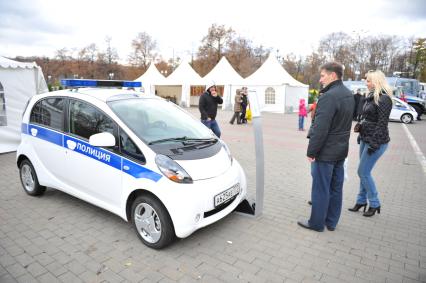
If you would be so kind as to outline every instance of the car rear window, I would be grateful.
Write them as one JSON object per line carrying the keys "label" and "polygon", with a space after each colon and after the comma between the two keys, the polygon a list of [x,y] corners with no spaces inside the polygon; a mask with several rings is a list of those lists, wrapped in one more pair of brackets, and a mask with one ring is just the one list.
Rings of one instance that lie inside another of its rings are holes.
{"label": "car rear window", "polygon": [[65,100],[62,98],[46,98],[36,103],[32,109],[30,116],[30,122],[47,126],[56,130],[63,131],[64,129],[64,122],[63,124],[64,118],[63,114],[64,108],[64,104]]}

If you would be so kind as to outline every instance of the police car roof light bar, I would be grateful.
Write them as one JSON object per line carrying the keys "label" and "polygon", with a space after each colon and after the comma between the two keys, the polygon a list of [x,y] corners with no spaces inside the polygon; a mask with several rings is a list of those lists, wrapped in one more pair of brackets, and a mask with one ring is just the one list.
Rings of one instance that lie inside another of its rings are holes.
{"label": "police car roof light bar", "polygon": [[142,87],[142,83],[141,82],[131,81],[109,80],[95,80],[75,79],[64,79],[60,81],[62,86],[78,88],[76,87]]}

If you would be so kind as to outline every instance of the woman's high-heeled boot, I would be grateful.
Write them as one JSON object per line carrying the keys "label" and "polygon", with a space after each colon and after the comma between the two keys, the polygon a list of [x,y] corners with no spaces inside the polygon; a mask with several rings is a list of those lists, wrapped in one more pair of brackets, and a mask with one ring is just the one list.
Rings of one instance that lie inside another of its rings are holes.
{"label": "woman's high-heeled boot", "polygon": [[352,208],[347,209],[350,211],[355,212],[359,211],[359,209],[364,208],[363,210],[365,213],[367,204],[354,204],[356,205]]}
{"label": "woman's high-heeled boot", "polygon": [[369,217],[373,216],[376,212],[376,210],[379,215],[380,213],[380,206],[375,208],[369,207],[368,211],[363,214],[363,216],[368,217]]}

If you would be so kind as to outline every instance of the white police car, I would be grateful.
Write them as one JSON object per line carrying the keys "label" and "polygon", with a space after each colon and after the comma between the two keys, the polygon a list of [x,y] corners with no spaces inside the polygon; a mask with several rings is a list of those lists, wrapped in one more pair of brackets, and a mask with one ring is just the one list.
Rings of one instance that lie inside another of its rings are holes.
{"label": "white police car", "polygon": [[417,113],[415,109],[410,105],[402,100],[395,97],[392,97],[393,101],[393,107],[391,111],[389,119],[392,120],[400,121],[403,123],[408,124],[412,122],[417,115]]}
{"label": "white police car", "polygon": [[[182,238],[188,236],[196,230],[217,221],[230,213],[245,199],[247,187],[245,174],[237,161],[233,159],[226,145],[198,120],[174,104],[155,97],[145,97],[134,91],[108,88],[74,88],[35,96],[31,98],[23,114],[21,142],[17,151],[17,162],[23,187],[27,194],[34,196],[44,194],[46,187],[55,188],[105,209],[133,223],[139,237],[143,243],[152,248],[161,248],[171,243],[175,236]],[[131,82],[78,80],[63,80],[65,86],[122,86],[139,87]]]}

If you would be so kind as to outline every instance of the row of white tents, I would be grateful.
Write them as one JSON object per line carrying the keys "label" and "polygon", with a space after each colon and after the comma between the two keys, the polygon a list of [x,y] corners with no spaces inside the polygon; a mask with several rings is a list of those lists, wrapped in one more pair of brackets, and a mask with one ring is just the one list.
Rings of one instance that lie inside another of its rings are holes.
{"label": "row of white tents", "polygon": [[[244,79],[238,74],[224,56],[219,62],[205,77],[201,78],[193,69],[188,62],[182,62],[166,79],[152,63],[147,71],[135,81],[141,81],[146,93],[156,93],[160,96],[175,97],[177,103],[185,107],[198,104],[199,96],[191,96],[191,86],[203,87],[212,82],[219,86],[223,86],[223,109],[232,109],[236,90],[246,85],[250,91],[255,91],[262,111],[283,112],[297,112],[299,99],[303,98],[307,101],[308,95],[308,85],[304,85],[290,76],[278,62],[274,56],[270,56],[256,72]],[[15,151],[20,140],[21,118],[25,105],[29,98],[40,93],[47,92],[48,90],[41,68],[34,63],[24,63],[11,60],[0,56],[0,153]]]}
{"label": "row of white tents", "polygon": [[270,55],[260,68],[251,75],[245,79],[240,76],[230,64],[226,57],[222,57],[218,63],[207,75],[202,78],[193,69],[188,62],[184,61],[166,79],[152,63],[145,73],[135,80],[142,82],[145,93],[154,94],[165,97],[174,97],[177,103],[182,106],[187,107],[194,105],[198,105],[198,95],[191,95],[191,86],[203,86],[213,82],[219,86],[223,86],[223,97],[224,101],[222,108],[227,110],[232,109],[236,90],[243,86],[247,86],[249,90],[256,92],[260,106],[261,111],[266,111],[282,113],[290,113],[298,111],[299,100],[302,98],[307,102],[308,96],[308,85],[303,84],[295,79],[284,69],[273,55]]}

